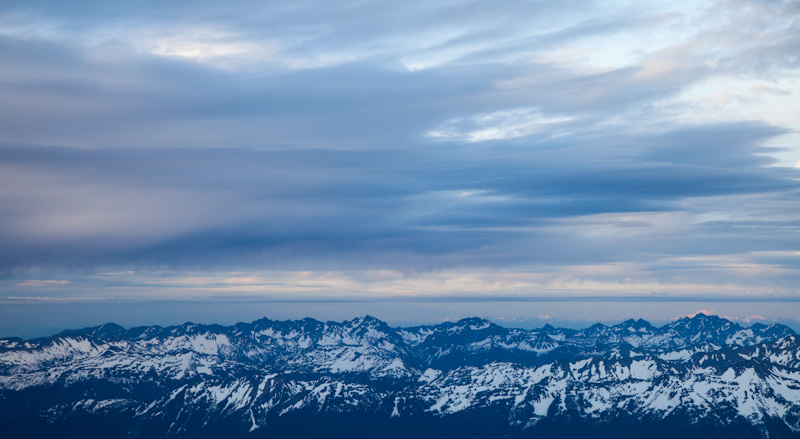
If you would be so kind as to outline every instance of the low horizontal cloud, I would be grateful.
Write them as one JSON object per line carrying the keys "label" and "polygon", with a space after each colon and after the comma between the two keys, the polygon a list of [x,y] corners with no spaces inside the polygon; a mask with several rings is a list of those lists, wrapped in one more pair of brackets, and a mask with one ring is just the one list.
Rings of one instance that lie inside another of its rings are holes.
{"label": "low horizontal cloud", "polygon": [[738,320],[746,323],[750,323],[756,321],[764,321],[769,320],[765,317],[760,315],[745,315],[747,316],[735,317],[727,317],[727,316],[724,318],[731,320]]}
{"label": "low horizontal cloud", "polygon": [[427,137],[438,140],[474,142],[513,139],[532,135],[545,130],[555,136],[559,133],[552,134],[552,125],[572,121],[572,117],[545,116],[533,109],[521,108],[471,116],[464,118],[453,119],[446,122],[441,126],[427,133]]}
{"label": "low horizontal cloud", "polygon": [[29,279],[21,282],[16,283],[16,286],[27,287],[39,287],[58,286],[67,285],[71,283],[70,281],[62,280],[41,280]]}
{"label": "low horizontal cloud", "polygon": [[[735,212],[743,219],[771,208],[773,219],[790,218],[792,206],[778,202],[796,190],[793,175],[782,168],[765,166],[758,143],[775,132],[760,125],[740,125],[716,126],[612,140],[600,134],[578,146],[563,146],[564,138],[536,144],[535,148],[485,149],[455,153],[447,148],[385,152],[308,149],[164,149],[88,150],[28,145],[0,145],[5,188],[17,187],[0,194],[4,204],[1,268],[9,270],[40,265],[69,266],[164,266],[179,269],[212,265],[253,267],[272,263],[283,269],[407,269],[548,264],[588,265],[608,263],[622,256],[632,263],[647,264],[659,259],[677,268],[682,254],[707,255],[708,264],[724,269],[718,254],[752,254],[726,263],[730,271],[766,265],[763,255],[777,255],[793,242],[771,232],[771,222],[752,222],[747,233],[732,238],[728,232],[736,223],[726,220],[707,221],[711,199],[721,214]],[[725,146],[726,154],[714,155],[699,143],[695,149],[676,145],[697,143],[698,138]],[[756,247],[748,237],[757,235],[762,238]],[[735,201],[754,196],[747,206]]]}

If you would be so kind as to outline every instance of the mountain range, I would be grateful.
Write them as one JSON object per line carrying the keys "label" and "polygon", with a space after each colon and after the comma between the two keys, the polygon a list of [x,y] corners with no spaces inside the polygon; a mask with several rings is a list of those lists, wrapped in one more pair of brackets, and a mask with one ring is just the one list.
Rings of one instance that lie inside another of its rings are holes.
{"label": "mountain range", "polygon": [[0,429],[4,437],[237,438],[367,437],[410,438],[634,437],[800,438],[800,342],[794,330],[780,324],[743,326],[713,315],[696,314],[657,328],[644,320],[629,320],[614,326],[597,324],[582,330],[545,327],[529,330],[503,327],[478,317],[426,326],[396,328],[369,316],[342,322],[260,320],[230,326],[187,324],[170,327],[151,326],[126,329],[112,323],[31,340],[0,338]]}

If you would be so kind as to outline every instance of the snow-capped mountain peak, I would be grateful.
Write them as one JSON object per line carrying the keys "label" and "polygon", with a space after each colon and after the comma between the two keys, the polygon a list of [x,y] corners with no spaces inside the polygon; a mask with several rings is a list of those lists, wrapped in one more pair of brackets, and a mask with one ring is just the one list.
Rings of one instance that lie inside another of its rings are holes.
{"label": "snow-capped mountain peak", "polygon": [[[386,431],[414,433],[416,426],[455,428],[468,418],[511,436],[558,427],[595,429],[610,425],[636,426],[683,425],[695,432],[751,431],[758,435],[796,437],[800,431],[800,343],[792,330],[782,325],[754,325],[746,328],[716,316],[696,315],[657,328],[642,320],[629,320],[613,326],[597,325],[578,331],[547,326],[535,330],[510,329],[480,318],[398,329],[368,315],[343,322],[259,320],[230,326],[187,324],[170,327],[141,327],[128,330],[111,323],[32,340],[0,338],[0,427],[9,432],[40,428],[44,433],[80,432],[81,419],[104,419],[121,428],[169,437],[191,436],[217,427],[230,437],[306,428],[345,418]],[[466,437],[485,437],[488,433],[477,426],[459,432]],[[53,425],[64,431],[46,430]]]}

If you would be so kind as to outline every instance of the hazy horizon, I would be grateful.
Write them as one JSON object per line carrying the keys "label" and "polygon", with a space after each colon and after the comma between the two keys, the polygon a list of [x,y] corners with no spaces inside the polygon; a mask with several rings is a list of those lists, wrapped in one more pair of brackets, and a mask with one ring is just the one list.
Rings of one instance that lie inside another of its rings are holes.
{"label": "hazy horizon", "polygon": [[624,2],[432,2],[341,1],[243,2],[234,7],[207,0],[190,3],[11,0],[0,3],[0,317],[0,335],[33,334],[109,320],[173,322],[191,317],[228,322],[251,308],[300,317],[384,312],[395,321],[444,318],[456,313],[537,318],[546,315],[565,321],[612,321],[622,315],[667,319],[706,308],[734,318],[797,323],[800,318],[800,43],[800,2],[747,0]]}
{"label": "hazy horizon", "polygon": [[658,327],[679,319],[701,313],[719,316],[746,327],[756,323],[768,324],[781,323],[800,333],[800,320],[793,308],[787,310],[787,302],[744,302],[748,313],[741,313],[743,302],[711,302],[693,301],[689,302],[619,301],[610,300],[578,301],[547,300],[543,301],[433,301],[386,300],[378,302],[361,300],[345,301],[324,302],[302,301],[158,301],[137,301],[114,303],[5,304],[0,310],[0,338],[14,336],[26,339],[48,336],[69,329],[79,329],[113,323],[129,328],[140,326],[174,326],[187,323],[231,325],[266,318],[273,320],[295,320],[308,317],[323,321],[342,321],[370,315],[398,327],[434,324],[470,317],[486,318],[502,326],[529,329],[538,328],[548,324],[556,327],[582,329],[597,323],[612,325],[631,319],[641,318]]}

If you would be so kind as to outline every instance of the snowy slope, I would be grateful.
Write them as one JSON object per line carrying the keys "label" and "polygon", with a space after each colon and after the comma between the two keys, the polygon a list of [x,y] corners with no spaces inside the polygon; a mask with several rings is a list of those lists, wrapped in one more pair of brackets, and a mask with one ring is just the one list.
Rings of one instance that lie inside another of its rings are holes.
{"label": "snowy slope", "polygon": [[0,428],[38,428],[42,425],[69,425],[79,419],[109,419],[126,428],[161,425],[166,437],[189,435],[220,425],[244,432],[272,431],[289,418],[301,425],[322,417],[360,416],[373,422],[400,423],[413,418],[435,423],[465,415],[475,418],[489,414],[502,420],[509,432],[533,431],[547,420],[569,419],[573,422],[611,424],[623,418],[627,424],[670,422],[718,426],[750,426],[759,436],[800,436],[800,340],[790,329],[782,325],[742,327],[724,319],[700,314],[657,328],[642,320],[632,320],[610,327],[598,324],[580,331],[545,328],[530,331],[505,328],[477,318],[430,326],[395,329],[370,316],[342,322],[260,320],[228,327],[187,324],[170,328],[150,327],[127,329],[111,324],[64,333],[37,340],[0,339]]}

